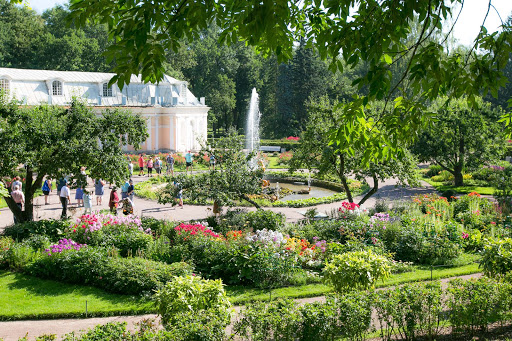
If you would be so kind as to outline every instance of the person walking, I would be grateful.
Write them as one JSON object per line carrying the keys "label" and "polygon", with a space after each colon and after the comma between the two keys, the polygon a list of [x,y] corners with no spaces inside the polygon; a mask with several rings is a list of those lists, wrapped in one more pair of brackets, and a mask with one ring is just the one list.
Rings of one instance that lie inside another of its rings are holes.
{"label": "person walking", "polygon": [[185,154],[186,166],[186,175],[188,172],[190,167],[190,169],[192,175],[193,167],[193,154],[192,156],[190,149],[186,155]]}
{"label": "person walking", "polygon": [[214,170],[215,170],[215,165],[216,161],[215,156],[213,153],[211,153],[209,161],[209,169]]}
{"label": "person walking", "polygon": [[176,188],[176,198],[178,202],[178,204],[183,210],[183,189],[181,183],[174,181],[174,185]]}
{"label": "person walking", "polygon": [[109,201],[109,207],[112,214],[117,215],[117,209],[119,201],[119,197],[117,193],[117,187],[114,185],[111,191]]}
{"label": "person walking", "polygon": [[60,191],[59,195],[62,206],[62,208],[61,219],[65,219],[67,216],[67,208],[70,203],[71,205],[70,197],[70,193],[69,189],[67,185],[67,180],[64,179],[63,184],[63,186]]}
{"label": "person walking", "polygon": [[101,179],[96,179],[95,182],[95,193],[97,204],[98,206],[102,204],[102,200],[104,193],[104,188],[105,182]]}
{"label": "person walking", "polygon": [[128,168],[130,176],[131,178],[133,175],[133,165],[132,161],[130,157],[128,157]]}
{"label": "person walking", "polygon": [[22,191],[22,184],[20,176],[16,176],[11,184],[11,191],[14,191],[14,189],[17,185],[18,186],[20,191]]}
{"label": "person walking", "polygon": [[76,202],[77,200],[77,205],[79,206],[83,205],[83,198],[84,192],[82,188],[82,187],[79,186],[76,190],[75,197]]}
{"label": "person walking", "polygon": [[[15,185],[13,188],[13,191],[11,192],[11,196],[14,201],[21,211],[23,208],[23,207],[25,199],[24,195],[19,185]],[[14,223],[17,224],[17,220],[15,214],[14,217]]]}
{"label": "person walking", "polygon": [[121,188],[121,199],[124,199],[128,197],[129,183],[130,182],[126,181],[125,182]]}
{"label": "person walking", "polygon": [[154,162],[154,166],[157,177],[158,176],[160,175],[160,162],[159,157],[156,157]]}
{"label": "person walking", "polygon": [[152,177],[153,163],[153,159],[151,156],[147,163],[148,176],[151,177]]}
{"label": "person walking", "polygon": [[139,172],[139,176],[144,176],[144,168],[145,162],[142,154],[141,153],[138,160]]}
{"label": "person walking", "polygon": [[52,183],[50,178],[47,178],[44,182],[42,188],[43,193],[45,197],[45,205],[48,205],[49,203],[49,195],[52,190]]}
{"label": "person walking", "polygon": [[133,181],[131,178],[129,181],[128,194],[128,196],[132,203],[133,203],[134,199],[134,186]]}
{"label": "person walking", "polygon": [[168,176],[171,172],[171,176],[174,176],[174,164],[175,160],[171,153],[169,153],[166,158],[167,169],[166,172]]}

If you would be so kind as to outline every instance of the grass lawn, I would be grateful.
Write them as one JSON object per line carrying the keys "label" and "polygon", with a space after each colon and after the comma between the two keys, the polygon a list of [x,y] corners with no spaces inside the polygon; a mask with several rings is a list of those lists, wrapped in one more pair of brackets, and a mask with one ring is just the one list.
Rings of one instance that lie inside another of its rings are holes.
{"label": "grass lawn", "polygon": [[[49,280],[44,280],[18,273],[0,271],[0,320],[38,319],[49,318],[85,317],[85,308],[87,300],[88,316],[102,316],[155,313],[152,302],[144,298],[125,295],[111,294],[92,287],[67,284]],[[297,298],[312,297],[324,295],[332,291],[331,287],[321,284],[310,284],[300,286],[280,288],[272,290],[272,298],[282,297]],[[250,288],[239,286],[227,286],[226,291],[229,299],[235,305],[241,305],[253,301],[269,299],[269,290]],[[416,271],[393,275],[384,281],[379,281],[376,287],[386,287],[409,282],[429,280],[431,275],[429,268],[416,267]],[[480,272],[477,263],[463,266],[448,268],[433,268],[432,277],[436,279],[458,276]]]}
{"label": "grass lawn", "polygon": [[462,194],[467,194],[472,192],[476,192],[480,194],[487,195],[494,195],[494,188],[492,187],[467,186],[459,186],[457,187],[453,185],[444,185],[443,182],[435,182],[430,179],[425,179],[425,178],[421,180],[423,180],[431,185],[436,188],[439,192],[443,192],[450,189]]}
{"label": "grass lawn", "polygon": [[87,301],[88,316],[99,316],[141,314],[155,311],[151,302],[142,298],[108,293],[96,288],[85,286],[67,284],[49,280],[44,280],[18,273],[13,273],[5,271],[0,271],[0,320],[35,319],[73,317],[85,317],[85,309]]}
{"label": "grass lawn", "polygon": [[[320,296],[332,292],[332,288],[322,284],[310,284],[299,286],[273,289],[271,293],[272,298],[284,297],[293,298],[300,298]],[[227,286],[226,290],[229,300],[235,305],[241,305],[253,301],[264,300],[268,300],[270,295],[268,290],[251,288],[247,288],[240,286]],[[431,276],[430,268],[426,267],[417,266],[414,272],[410,272],[392,275],[384,281],[379,281],[375,286],[379,288],[397,285],[412,282],[430,280]],[[478,265],[474,263],[465,266],[445,268],[433,268],[432,275],[432,279],[439,279],[465,275],[481,272]]]}

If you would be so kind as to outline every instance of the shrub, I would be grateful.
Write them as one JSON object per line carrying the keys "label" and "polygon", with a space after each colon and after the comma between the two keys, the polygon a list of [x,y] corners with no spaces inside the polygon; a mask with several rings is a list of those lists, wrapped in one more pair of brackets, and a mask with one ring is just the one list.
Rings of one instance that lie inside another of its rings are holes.
{"label": "shrub", "polygon": [[5,228],[3,233],[5,236],[9,236],[18,241],[21,241],[33,235],[40,235],[48,237],[52,243],[53,242],[56,241],[62,237],[65,229],[68,225],[68,221],[54,220],[40,220],[38,221],[32,221],[19,224],[12,225]]}
{"label": "shrub", "polygon": [[317,302],[304,304],[299,309],[302,319],[302,321],[299,340],[332,340],[340,334],[339,327],[337,306],[336,308],[334,299],[330,296],[328,296],[325,303]]}
{"label": "shrub", "polygon": [[65,282],[92,285],[114,293],[131,294],[139,294],[157,289],[161,285],[171,280],[174,276],[190,274],[192,270],[191,266],[185,263],[179,263],[167,264],[140,258],[123,258],[109,257],[106,249],[95,247],[85,247],[77,250],[73,248],[54,253],[49,256],[44,256],[38,259],[28,267],[27,271],[31,274],[39,277],[59,280]]}
{"label": "shrub", "polygon": [[372,312],[371,304],[372,302],[372,295],[366,292],[360,291],[352,291],[347,294],[335,297],[335,304],[338,312],[339,324],[341,328],[341,335],[346,338],[352,340],[364,340],[366,332],[369,330],[371,324]]}
{"label": "shrub", "polygon": [[297,303],[289,299],[279,299],[269,303],[259,302],[248,304],[242,312],[242,318],[235,323],[234,329],[236,334],[242,338],[255,341],[274,340],[293,341],[299,339],[302,321],[300,312]]}
{"label": "shrub", "polygon": [[508,274],[512,269],[512,239],[506,238],[502,240],[489,239],[485,242],[481,260],[480,263],[484,273],[491,277],[498,277]]}
{"label": "shrub", "polygon": [[9,268],[14,271],[22,271],[28,266],[37,260],[40,256],[40,254],[29,246],[21,243],[13,243],[10,247],[5,254],[4,259]]}
{"label": "shrub", "polygon": [[297,224],[288,224],[284,227],[280,229],[283,233],[293,237],[306,239],[310,242],[314,242],[314,238],[317,237],[317,239],[331,241],[336,241],[340,239],[340,222],[335,220],[318,220],[316,221],[308,221]]}
{"label": "shrub", "polygon": [[431,283],[420,283],[408,284],[389,290],[384,290],[375,292],[375,297],[374,304],[382,338],[385,340],[390,340],[393,333],[393,328],[397,329],[401,339],[416,339],[421,335],[425,335],[430,339],[435,339],[439,332],[439,327],[442,311],[442,292],[440,282],[433,282]]}
{"label": "shrub", "polygon": [[325,281],[329,284],[333,286],[336,292],[344,292],[350,289],[366,289],[371,287],[379,278],[383,278],[389,276],[391,268],[391,261],[386,257],[375,253],[371,250],[364,251],[356,251],[332,256],[330,260],[326,262],[323,271]]}
{"label": "shrub", "polygon": [[427,172],[425,173],[425,177],[426,177],[430,178],[434,176],[439,175],[439,173],[443,170],[441,166],[434,164],[432,165],[430,165]]}
{"label": "shrub", "polygon": [[510,308],[510,296],[511,286],[509,283],[501,282],[487,278],[478,278],[480,279],[465,280],[457,279],[450,281],[448,289],[449,297],[447,302],[449,310],[449,314],[448,318],[455,331],[472,333],[477,329],[486,330],[489,324],[498,321],[503,320]]}
{"label": "shrub", "polygon": [[141,220],[134,216],[119,217],[108,214],[104,215],[88,214],[80,216],[66,231],[66,235],[71,239],[77,242],[95,246],[116,247],[122,256],[134,255],[143,250],[152,242],[151,230],[147,228],[144,230]]}
{"label": "shrub", "polygon": [[231,305],[225,293],[221,280],[204,280],[197,276],[180,276],[167,283],[161,288],[157,292],[154,296],[156,303],[158,312],[162,318],[162,324],[167,328],[177,324],[183,316],[182,313],[188,313],[195,314],[205,310],[218,317],[225,328],[230,323],[230,309]]}
{"label": "shrub", "polygon": [[6,237],[2,236],[1,238],[0,236],[0,268],[3,268],[8,267],[7,258],[7,253],[12,246],[13,246],[15,242],[14,241],[11,237]]}
{"label": "shrub", "polygon": [[40,251],[46,249],[51,243],[49,238],[45,235],[39,235],[35,234],[23,240],[23,244],[30,246],[32,249]]}
{"label": "shrub", "polygon": [[285,222],[286,218],[282,213],[276,213],[272,211],[268,210],[257,210],[255,211],[248,212],[245,216],[248,226],[248,228],[255,230],[260,230],[265,229],[272,230],[276,231],[283,227]]}

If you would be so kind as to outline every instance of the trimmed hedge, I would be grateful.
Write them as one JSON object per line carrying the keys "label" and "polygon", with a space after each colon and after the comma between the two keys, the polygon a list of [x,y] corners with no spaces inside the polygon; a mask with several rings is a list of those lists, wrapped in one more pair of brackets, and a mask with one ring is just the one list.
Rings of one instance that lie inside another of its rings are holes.
{"label": "trimmed hedge", "polygon": [[66,250],[60,253],[54,253],[49,256],[43,256],[27,267],[25,271],[34,276],[71,283],[91,285],[105,290],[109,292],[127,294],[140,294],[153,291],[176,276],[190,275],[193,271],[192,266],[183,262],[167,264],[137,257],[131,258],[125,258],[109,257],[106,249],[91,247],[86,247],[79,250]]}

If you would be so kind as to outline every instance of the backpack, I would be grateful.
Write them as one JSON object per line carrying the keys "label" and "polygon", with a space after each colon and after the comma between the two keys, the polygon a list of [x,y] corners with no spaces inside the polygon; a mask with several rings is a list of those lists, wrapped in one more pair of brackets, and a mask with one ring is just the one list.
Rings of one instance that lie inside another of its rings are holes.
{"label": "backpack", "polygon": [[129,184],[130,183],[125,182],[121,188],[122,192],[128,192]]}

